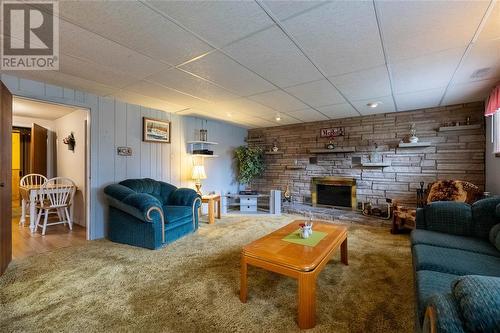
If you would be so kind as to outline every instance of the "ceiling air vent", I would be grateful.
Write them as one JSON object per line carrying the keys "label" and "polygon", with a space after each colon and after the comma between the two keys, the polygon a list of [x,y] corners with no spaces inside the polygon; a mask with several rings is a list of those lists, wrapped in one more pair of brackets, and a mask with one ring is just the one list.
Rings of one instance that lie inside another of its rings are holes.
{"label": "ceiling air vent", "polygon": [[488,68],[482,68],[475,71],[474,71],[470,77],[472,79],[478,79],[486,77],[491,70],[491,67],[486,67]]}

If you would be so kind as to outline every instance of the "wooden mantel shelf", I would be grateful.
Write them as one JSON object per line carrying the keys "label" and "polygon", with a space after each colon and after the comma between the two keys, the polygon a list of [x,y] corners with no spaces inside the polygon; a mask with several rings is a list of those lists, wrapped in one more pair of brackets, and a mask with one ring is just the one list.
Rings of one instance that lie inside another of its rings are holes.
{"label": "wooden mantel shelf", "polygon": [[288,170],[305,170],[306,168],[305,166],[299,165],[287,165],[285,168]]}
{"label": "wooden mantel shelf", "polygon": [[438,131],[440,132],[447,131],[459,131],[464,130],[479,129],[481,128],[481,124],[470,124],[472,125],[467,125],[449,126],[439,127]]}
{"label": "wooden mantel shelf", "polygon": [[266,155],[282,155],[283,153],[283,151],[267,151],[263,153]]}
{"label": "wooden mantel shelf", "polygon": [[389,162],[363,162],[361,165],[364,167],[387,167],[391,166],[391,163]]}
{"label": "wooden mantel shelf", "polygon": [[353,147],[336,147],[338,148],[331,149],[321,148],[309,149],[309,153],[316,154],[325,154],[344,153],[350,153],[355,152],[355,148]]}

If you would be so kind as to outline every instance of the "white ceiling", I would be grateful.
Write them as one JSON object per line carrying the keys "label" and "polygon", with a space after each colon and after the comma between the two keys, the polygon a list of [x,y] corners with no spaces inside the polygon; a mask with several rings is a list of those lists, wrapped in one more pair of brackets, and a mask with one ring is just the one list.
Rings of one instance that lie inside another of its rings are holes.
{"label": "white ceiling", "polygon": [[[60,1],[60,41],[61,63],[59,72],[36,71],[12,73],[28,78],[71,87],[166,111],[219,119],[248,127],[261,127],[415,109],[484,99],[493,85],[500,79],[500,3],[495,1],[233,1],[143,1]],[[379,108],[371,109],[365,105],[374,101],[381,102]],[[485,69],[480,77],[471,76],[479,69]],[[282,121],[275,121],[278,112]]]}
{"label": "white ceiling", "polygon": [[64,116],[73,112],[80,108],[75,107],[49,103],[32,100],[18,97],[14,97],[13,102],[13,116],[34,118],[48,120],[54,120]]}

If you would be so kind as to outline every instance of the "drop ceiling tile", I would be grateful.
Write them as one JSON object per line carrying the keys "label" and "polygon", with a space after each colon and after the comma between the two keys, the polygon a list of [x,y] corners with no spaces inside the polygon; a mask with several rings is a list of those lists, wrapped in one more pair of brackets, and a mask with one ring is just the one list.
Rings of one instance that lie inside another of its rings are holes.
{"label": "drop ceiling tile", "polygon": [[283,21],[285,28],[299,43],[313,60],[328,76],[341,74],[385,64],[372,2],[346,1],[335,1]]}
{"label": "drop ceiling tile", "polygon": [[331,119],[338,119],[343,118],[360,116],[360,115],[350,104],[346,103],[341,103],[343,104],[338,104],[320,107],[317,108],[320,112],[324,114]]}
{"label": "drop ceiling tile", "polygon": [[224,100],[237,98],[238,96],[229,92],[226,90],[211,83],[183,71],[176,69],[172,69],[160,72],[159,72],[147,78],[147,81],[157,83],[200,98],[210,101],[215,102]]}
{"label": "drop ceiling tile", "polygon": [[438,52],[423,56],[390,64],[393,78],[393,83],[394,93],[398,94],[429,89],[442,87],[447,85],[451,78],[458,64],[463,53],[463,49],[452,49],[447,51]]}
{"label": "drop ceiling tile", "polygon": [[267,116],[276,114],[276,110],[274,110],[257,102],[245,98],[238,99],[217,103],[214,104],[214,109],[222,110],[225,112],[236,112],[241,113],[248,116]]}
{"label": "drop ceiling tile", "polygon": [[[378,97],[375,99],[368,99],[356,101],[352,101],[355,108],[363,115],[377,114],[384,113],[395,112],[396,110],[392,96],[385,96],[383,97]],[[367,106],[368,102],[369,103],[373,102],[376,101],[380,103],[378,107],[374,108]]]}
{"label": "drop ceiling tile", "polygon": [[156,59],[172,65],[178,64],[200,55],[212,49],[209,45],[149,8],[138,1],[60,1],[60,16],[87,30],[94,32],[102,36]]}
{"label": "drop ceiling tile", "polygon": [[369,69],[342,75],[329,77],[333,84],[349,99],[355,100],[372,98],[379,96],[385,96],[391,94],[391,90],[389,76],[385,65]]}
{"label": "drop ceiling tile", "polygon": [[462,47],[463,51],[472,38],[488,6],[488,1],[377,1],[376,5],[380,14],[380,22],[388,57],[390,62],[408,58],[412,58],[443,50]]}
{"label": "drop ceiling tile", "polygon": [[345,101],[341,94],[332,86],[332,84],[325,79],[321,80],[305,83],[283,89],[296,97],[312,106],[319,106],[343,103]]}
{"label": "drop ceiling tile", "polygon": [[[478,42],[473,45],[454,77],[453,83],[464,83],[488,79],[500,78],[500,39],[495,40]],[[482,69],[485,70],[484,75],[474,76],[475,72]]]}
{"label": "drop ceiling tile", "polygon": [[402,94],[398,94],[394,96],[396,101],[398,111],[415,110],[417,109],[428,108],[439,106],[440,101],[445,91],[445,87],[441,87],[441,88],[425,90],[416,92]]}
{"label": "drop ceiling tile", "polygon": [[495,78],[494,80],[489,80],[477,81],[469,83],[452,85],[449,87],[444,99],[442,105],[448,105],[471,102],[481,101],[485,101],[491,90],[497,82]]}
{"label": "drop ceiling tile", "polygon": [[284,20],[293,16],[299,15],[307,11],[327,3],[327,1],[318,1],[314,0],[302,1],[289,1],[273,0],[269,1],[263,1],[264,5],[280,20]]}
{"label": "drop ceiling tile", "polygon": [[252,1],[149,1],[146,3],[150,4],[165,14],[179,22],[190,30],[212,43],[218,47],[222,47],[234,41],[242,38],[267,27],[274,25],[272,21],[258,5]]}
{"label": "drop ceiling tile", "polygon": [[289,112],[287,114],[304,122],[311,122],[318,121],[326,120],[330,119],[321,113],[313,109],[308,108],[308,109],[301,110],[297,111]]}
{"label": "drop ceiling tile", "polygon": [[276,87],[223,54],[219,52],[215,52],[180,67],[180,68],[195,74],[199,76],[214,82],[242,96],[254,94],[275,89]]}
{"label": "drop ceiling tile", "polygon": [[129,75],[140,79],[158,71],[169,67],[148,57],[138,53],[97,35],[74,25],[61,20],[60,23],[60,49],[61,53],[73,56],[79,58],[83,58],[94,63],[108,67],[118,72],[126,73]]}
{"label": "drop ceiling tile", "polygon": [[281,87],[285,87],[305,82],[321,79],[322,75],[316,69],[291,41],[276,27],[272,27],[228,46],[222,50],[228,54],[239,62],[273,83]]}
{"label": "drop ceiling tile", "polygon": [[271,123],[275,125],[272,126],[278,126],[294,124],[301,123],[302,121],[284,113],[280,113],[279,115],[280,117],[280,121],[276,120],[276,115],[269,117],[260,117]]}
{"label": "drop ceiling tile", "polygon": [[131,104],[140,105],[146,107],[164,111],[169,112],[177,112],[186,108],[187,107],[178,105],[156,98],[135,93],[129,90],[122,90],[112,94],[111,96],[117,99]]}
{"label": "drop ceiling tile", "polygon": [[192,107],[201,103],[205,101],[200,100],[192,96],[184,94],[180,92],[164,86],[150,82],[141,81],[125,88],[129,91],[146,96],[148,96],[169,102],[175,104],[180,105],[184,105],[187,107]]}
{"label": "drop ceiling tile", "polygon": [[303,103],[294,97],[280,90],[276,90],[267,92],[247,97],[250,99],[256,101],[274,109],[283,112],[301,109],[307,108],[307,105]]}
{"label": "drop ceiling tile", "polygon": [[121,88],[131,84],[137,81],[137,79],[122,73],[115,72],[106,67],[80,59],[62,54],[60,57],[60,72],[84,79],[91,81],[95,81],[112,87]]}
{"label": "drop ceiling tile", "polygon": [[500,38],[500,2],[496,1],[493,9],[487,20],[485,25],[479,36],[478,41],[486,41]]}

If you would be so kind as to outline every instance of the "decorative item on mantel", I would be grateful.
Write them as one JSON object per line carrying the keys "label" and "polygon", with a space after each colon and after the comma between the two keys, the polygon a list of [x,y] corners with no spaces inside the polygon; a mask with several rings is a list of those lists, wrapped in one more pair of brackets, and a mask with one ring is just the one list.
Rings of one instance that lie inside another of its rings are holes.
{"label": "decorative item on mantel", "polygon": [[283,197],[283,201],[291,203],[292,201],[292,195],[288,183],[285,188],[284,194]]}
{"label": "decorative item on mantel", "polygon": [[418,143],[419,139],[416,135],[416,127],[415,123],[412,123],[410,126],[410,135],[409,142],[412,143]]}
{"label": "decorative item on mantel", "polygon": [[273,142],[273,145],[271,149],[273,152],[278,152],[279,149],[277,145],[277,141],[275,139]]}
{"label": "decorative item on mantel", "polygon": [[63,143],[67,145],[68,145],[68,150],[70,150],[74,152],[75,147],[76,143],[76,141],[73,132],[71,132],[70,135],[69,135],[63,139]]}
{"label": "decorative item on mantel", "polygon": [[378,150],[379,147],[377,143],[375,143],[375,150],[370,154],[369,158],[371,163],[377,163],[382,162],[382,155]]}

